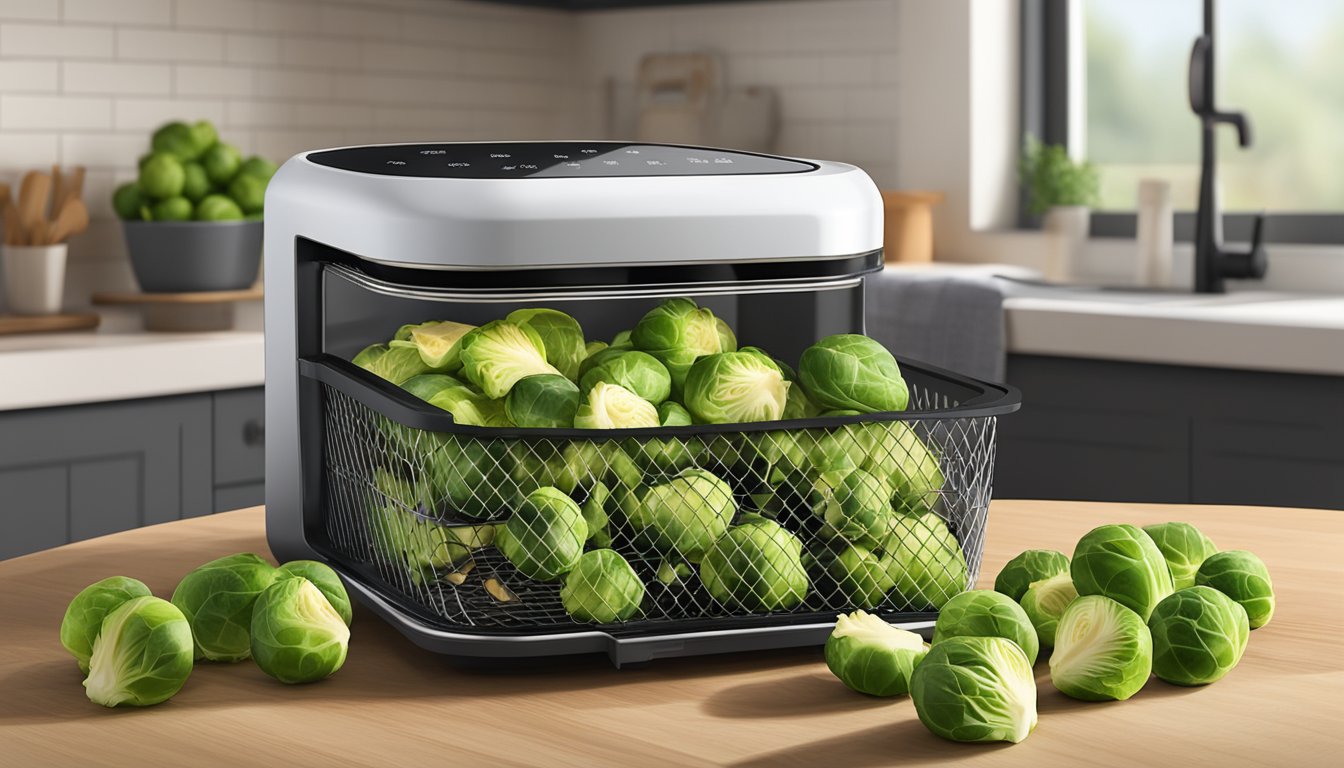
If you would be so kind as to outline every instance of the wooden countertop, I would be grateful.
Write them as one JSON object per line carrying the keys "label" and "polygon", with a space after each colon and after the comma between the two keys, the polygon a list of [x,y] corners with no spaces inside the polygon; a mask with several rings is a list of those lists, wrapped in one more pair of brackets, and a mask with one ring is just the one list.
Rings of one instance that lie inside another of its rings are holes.
{"label": "wooden countertop", "polygon": [[155,708],[106,710],[86,700],[76,664],[58,644],[58,626],[68,600],[86,584],[115,573],[142,578],[159,596],[169,596],[180,576],[204,560],[240,551],[266,552],[260,508],[153,526],[0,563],[0,767],[74,764],[227,766],[250,765],[636,765],[839,766],[922,765],[957,760],[972,765],[1338,765],[1344,735],[1344,513],[1318,510],[1000,501],[993,503],[982,582],[989,583],[1007,558],[1028,547],[1068,550],[1085,531],[1102,522],[1148,523],[1174,519],[1195,523],[1224,548],[1252,548],[1267,562],[1275,581],[1279,608],[1270,626],[1253,632],[1244,660],[1226,679],[1203,689],[1178,688],[1153,680],[1129,702],[1096,704],[1071,701],[1052,689],[1044,661],[1037,666],[1040,725],[1022,745],[960,745],[934,738],[918,721],[908,698],[881,701],[849,692],[828,674],[818,649],[665,660],[617,671],[603,656],[521,663],[469,663],[421,651],[366,611],[357,610],[346,667],[326,682],[291,688],[268,679],[252,663],[198,665],[184,689],[171,701]]}

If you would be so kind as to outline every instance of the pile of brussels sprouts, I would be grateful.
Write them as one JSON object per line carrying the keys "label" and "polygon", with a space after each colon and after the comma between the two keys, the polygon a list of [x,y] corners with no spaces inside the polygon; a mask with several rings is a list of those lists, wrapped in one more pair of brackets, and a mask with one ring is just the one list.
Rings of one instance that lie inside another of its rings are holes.
{"label": "pile of brussels sprouts", "polygon": [[154,596],[144,582],[118,575],[87,586],[70,602],[60,628],[60,642],[74,656],[85,676],[87,698],[103,706],[149,706],[168,700],[184,686],[196,660],[235,662],[252,658],[265,673],[284,683],[313,682],[328,677],[342,666],[346,658],[352,615],[350,600],[336,572],[320,562],[301,560],[275,567],[254,553],[242,553],[210,561],[187,574],[179,583],[170,602]]}
{"label": "pile of brussels sprouts", "polygon": [[1276,602],[1267,567],[1255,554],[1241,550],[1219,551],[1208,537],[1188,523],[1170,522],[1140,528],[1129,524],[1102,525],[1080,539],[1072,558],[1053,550],[1028,550],[1013,558],[998,575],[993,590],[966,591],[944,604],[928,647],[917,634],[900,629],[862,611],[840,616],[824,651],[829,668],[848,688],[874,696],[910,695],[919,718],[933,734],[958,742],[1023,741],[1037,724],[1036,689],[1032,668],[1041,649],[1048,650],[1051,682],[1064,695],[1084,701],[1127,700],[1153,677],[1174,685],[1197,686],[1217,682],[1240,662],[1250,631],[1270,622]]}

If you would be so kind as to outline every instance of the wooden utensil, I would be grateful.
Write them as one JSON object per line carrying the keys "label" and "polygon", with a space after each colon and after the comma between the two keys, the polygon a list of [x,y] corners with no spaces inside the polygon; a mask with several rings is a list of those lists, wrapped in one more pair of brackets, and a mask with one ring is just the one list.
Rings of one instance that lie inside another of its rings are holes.
{"label": "wooden utensil", "polygon": [[58,215],[66,193],[66,183],[59,165],[53,164],[51,169],[52,185],[52,190],[49,208],[46,215],[49,220],[54,220]]}
{"label": "wooden utensil", "polygon": [[89,222],[89,216],[86,204],[78,197],[67,199],[54,220],[50,224],[47,229],[44,243],[53,244],[63,242],[73,235],[81,233],[86,230]]}
{"label": "wooden utensil", "polygon": [[60,201],[59,205],[63,206],[65,201],[71,199],[82,199],[86,170],[85,166],[77,165],[71,169],[65,184],[66,192],[65,200]]}
{"label": "wooden utensil", "polygon": [[5,245],[21,245],[22,227],[18,210],[12,201],[6,200],[3,208],[4,240]]}
{"label": "wooden utensil", "polygon": [[32,238],[40,223],[45,220],[45,213],[51,189],[51,177],[41,172],[31,171],[23,177],[20,188],[19,201],[19,213],[22,230],[18,235],[18,244],[37,244]]}

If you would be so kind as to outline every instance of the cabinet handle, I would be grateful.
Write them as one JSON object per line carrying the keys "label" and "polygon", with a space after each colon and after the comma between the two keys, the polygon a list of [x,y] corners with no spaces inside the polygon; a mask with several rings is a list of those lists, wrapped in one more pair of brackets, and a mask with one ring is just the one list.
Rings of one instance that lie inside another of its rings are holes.
{"label": "cabinet handle", "polygon": [[246,445],[253,446],[262,444],[264,441],[265,430],[263,422],[257,419],[253,419],[246,421],[243,427],[243,440]]}

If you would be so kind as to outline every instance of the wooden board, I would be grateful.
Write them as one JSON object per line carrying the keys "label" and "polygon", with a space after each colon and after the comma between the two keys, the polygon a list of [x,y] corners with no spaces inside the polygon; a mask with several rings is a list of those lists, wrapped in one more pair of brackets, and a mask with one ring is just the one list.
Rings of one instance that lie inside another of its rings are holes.
{"label": "wooden board", "polygon": [[92,302],[96,305],[188,304],[203,304],[244,301],[258,301],[263,299],[263,292],[260,288],[231,291],[189,292],[183,293],[99,292],[93,293]]}
{"label": "wooden board", "polygon": [[1128,702],[1086,703],[1067,699],[1052,688],[1044,660],[1037,665],[1039,725],[1020,745],[962,745],[936,739],[918,721],[908,698],[873,699],[850,692],[829,675],[817,648],[659,661],[617,671],[602,657],[483,663],[450,659],[421,650],[369,613],[357,607],[348,661],[333,678],[308,686],[284,686],[268,678],[252,663],[198,665],[184,689],[164,706],[133,711],[103,709],[86,700],[76,664],[57,643],[57,630],[68,599],[89,582],[117,573],[139,578],[165,598],[187,570],[211,558],[241,551],[266,552],[261,508],[175,522],[96,539],[0,563],[0,764],[20,766],[83,764],[103,766],[378,765],[852,766],[923,765],[1019,766],[1338,765],[1344,709],[1344,513],[1318,510],[1007,501],[993,503],[981,582],[988,584],[1007,559],[1026,547],[1070,549],[1083,533],[1102,522],[1186,520],[1199,526],[1224,548],[1251,548],[1265,559],[1275,579],[1279,607],[1271,625],[1254,631],[1243,662],[1226,679],[1205,688],[1179,688],[1153,680]]}
{"label": "wooden board", "polygon": [[92,313],[77,313],[37,316],[0,314],[0,335],[83,330],[96,328],[100,323],[101,319],[99,315]]}

